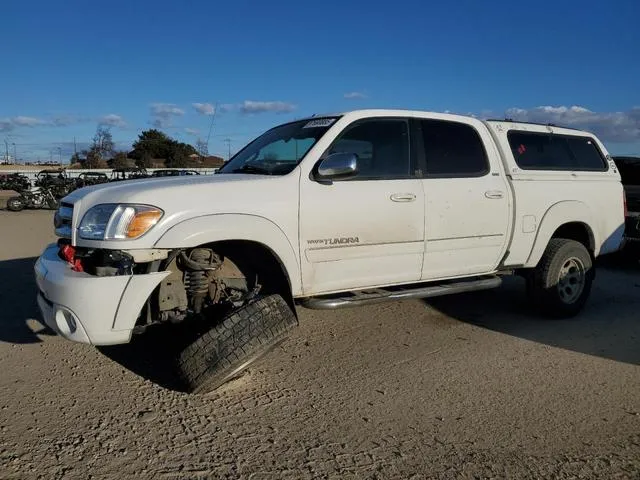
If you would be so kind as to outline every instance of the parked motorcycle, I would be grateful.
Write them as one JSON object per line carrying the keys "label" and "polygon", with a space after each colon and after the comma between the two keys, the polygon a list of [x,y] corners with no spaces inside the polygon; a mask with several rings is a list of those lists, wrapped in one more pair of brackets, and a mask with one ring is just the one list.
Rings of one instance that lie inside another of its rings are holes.
{"label": "parked motorcycle", "polygon": [[6,175],[0,175],[0,190],[12,190],[18,192],[25,190],[31,187],[30,181],[26,176],[16,173],[12,174]]}
{"label": "parked motorcycle", "polygon": [[34,187],[27,190],[24,190],[17,196],[12,197],[7,200],[7,209],[11,211],[20,211],[26,208],[41,209],[47,208],[52,209],[57,209],[59,201],[55,197],[51,190],[51,189],[43,187]]}

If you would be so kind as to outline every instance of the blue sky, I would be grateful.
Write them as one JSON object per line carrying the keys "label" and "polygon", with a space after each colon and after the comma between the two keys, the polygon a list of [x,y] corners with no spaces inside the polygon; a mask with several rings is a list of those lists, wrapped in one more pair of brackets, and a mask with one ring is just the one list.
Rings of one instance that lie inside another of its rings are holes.
{"label": "blue sky", "polygon": [[366,107],[393,107],[471,113],[480,116],[511,116],[521,119],[549,121],[596,130],[613,153],[640,154],[640,3],[632,0],[603,2],[590,1],[516,2],[511,1],[405,2],[328,1],[311,3],[286,0],[273,2],[155,1],[64,2],[7,0],[2,7],[3,65],[0,86],[0,141],[15,144],[18,158],[46,160],[61,147],[63,160],[70,156],[74,136],[80,148],[89,143],[99,121],[110,125],[119,148],[128,148],[139,132],[155,125],[173,137],[191,143],[206,137],[211,120],[211,105],[219,105],[209,146],[210,153],[227,154],[226,137],[234,150],[273,124],[314,113]]}

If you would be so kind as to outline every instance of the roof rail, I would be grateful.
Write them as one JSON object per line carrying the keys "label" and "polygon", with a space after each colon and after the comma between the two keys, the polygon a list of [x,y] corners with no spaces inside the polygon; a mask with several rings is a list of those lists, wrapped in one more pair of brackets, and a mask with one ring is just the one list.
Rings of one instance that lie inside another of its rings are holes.
{"label": "roof rail", "polygon": [[548,126],[567,129],[581,131],[581,129],[562,125],[558,125],[550,122],[546,123],[539,122],[525,121],[517,120],[510,118],[504,118],[500,119],[496,118],[485,119],[489,122],[491,121],[496,122],[505,122],[525,124],[544,126]]}

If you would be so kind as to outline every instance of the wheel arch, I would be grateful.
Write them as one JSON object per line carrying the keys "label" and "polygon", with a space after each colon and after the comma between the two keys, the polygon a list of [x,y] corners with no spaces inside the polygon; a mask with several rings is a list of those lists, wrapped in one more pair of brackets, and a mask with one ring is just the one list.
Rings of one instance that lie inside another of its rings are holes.
{"label": "wheel arch", "polygon": [[564,201],[555,204],[548,209],[543,216],[530,254],[524,267],[535,267],[542,257],[547,246],[552,238],[566,238],[578,241],[586,247],[594,258],[599,254],[600,242],[592,213],[586,204],[576,201]]}
{"label": "wheel arch", "polygon": [[236,262],[239,256],[245,255],[249,258],[261,260],[260,264],[263,271],[277,265],[283,277],[287,281],[289,293],[292,297],[302,293],[299,261],[292,243],[282,230],[273,222],[263,217],[243,214],[219,214],[202,216],[182,221],[168,229],[155,243],[154,248],[191,248],[199,246],[207,246],[216,248]]}

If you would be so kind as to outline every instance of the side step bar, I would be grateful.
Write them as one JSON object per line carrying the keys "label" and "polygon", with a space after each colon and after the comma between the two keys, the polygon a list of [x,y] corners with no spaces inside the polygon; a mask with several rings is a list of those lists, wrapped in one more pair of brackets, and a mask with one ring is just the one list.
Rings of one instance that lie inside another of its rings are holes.
{"label": "side step bar", "polygon": [[368,289],[331,295],[301,298],[298,303],[305,308],[314,309],[335,309],[359,306],[390,301],[407,299],[426,298],[494,288],[499,287],[502,283],[502,279],[497,276],[483,277],[439,283],[430,283],[418,285],[402,286]]}

